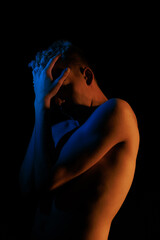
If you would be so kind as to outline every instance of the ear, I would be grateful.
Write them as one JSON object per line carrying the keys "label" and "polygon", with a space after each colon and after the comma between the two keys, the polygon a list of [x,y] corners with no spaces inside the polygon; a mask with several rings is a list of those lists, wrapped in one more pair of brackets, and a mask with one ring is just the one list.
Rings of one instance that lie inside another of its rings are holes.
{"label": "ear", "polygon": [[94,77],[94,73],[92,71],[89,67],[86,67],[84,70],[83,75],[86,80],[86,84],[89,85],[92,83]]}

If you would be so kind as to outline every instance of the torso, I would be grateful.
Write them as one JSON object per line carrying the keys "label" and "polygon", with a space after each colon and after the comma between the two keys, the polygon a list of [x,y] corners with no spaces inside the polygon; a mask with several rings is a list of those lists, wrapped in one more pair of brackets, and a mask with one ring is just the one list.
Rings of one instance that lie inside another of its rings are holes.
{"label": "torso", "polygon": [[[120,143],[115,146],[96,164],[87,171],[74,179],[45,196],[37,210],[33,232],[34,237],[31,239],[54,240],[69,240],[73,239],[80,240],[107,240],[108,234],[112,220],[119,209],[125,198],[133,178],[134,172],[135,159],[137,154],[137,144],[134,138],[129,142]],[[116,191],[115,192],[115,187],[120,190]]]}
{"label": "torso", "polygon": [[35,224],[39,237],[32,239],[43,239],[47,240],[51,239],[56,240],[60,240],[64,239],[67,240],[71,239],[82,240],[106,240],[107,238],[111,222],[110,223],[108,211],[109,205],[107,194],[108,185],[107,180],[107,175],[110,171],[110,161],[115,153],[115,151],[121,151],[121,146],[116,146],[117,149],[112,152],[112,149],[109,154],[99,161],[96,165],[86,172],[75,179],[64,185],[52,193],[52,191],[41,203],[41,207],[37,208],[37,213],[35,221]]}

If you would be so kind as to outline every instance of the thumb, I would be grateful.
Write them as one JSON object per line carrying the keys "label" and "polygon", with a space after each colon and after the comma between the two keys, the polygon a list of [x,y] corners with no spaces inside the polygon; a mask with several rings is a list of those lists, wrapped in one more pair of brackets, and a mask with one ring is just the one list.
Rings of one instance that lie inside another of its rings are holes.
{"label": "thumb", "polygon": [[63,83],[68,76],[70,72],[70,68],[66,68],[61,74],[59,78],[58,78],[52,83],[50,91],[51,97],[54,97],[57,93],[61,87]]}
{"label": "thumb", "polygon": [[63,83],[68,76],[70,72],[70,68],[66,68],[62,73],[59,78],[58,78],[52,83],[50,92],[45,96],[45,106],[46,108],[50,108],[50,103],[51,99],[55,96],[61,87]]}

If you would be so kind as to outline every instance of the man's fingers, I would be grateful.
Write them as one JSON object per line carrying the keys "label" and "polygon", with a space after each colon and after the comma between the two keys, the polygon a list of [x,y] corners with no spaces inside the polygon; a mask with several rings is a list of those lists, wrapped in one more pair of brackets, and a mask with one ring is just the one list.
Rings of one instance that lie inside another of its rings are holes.
{"label": "man's fingers", "polygon": [[68,76],[70,72],[70,68],[67,68],[63,70],[61,74],[55,81],[57,84],[55,85],[59,84],[63,84],[64,81]]}
{"label": "man's fingers", "polygon": [[[54,81],[51,86],[50,92],[46,95],[45,100],[45,104],[46,108],[50,108],[50,102],[51,98],[55,96],[57,94],[63,83],[68,76],[70,72],[70,69],[68,68],[66,69],[65,69],[62,73],[59,78]],[[63,100],[61,100],[60,106],[61,104]]]}
{"label": "man's fingers", "polygon": [[53,82],[53,84],[51,86],[51,90],[50,94],[51,98],[55,96],[59,90],[65,80],[68,76],[70,72],[70,68],[66,68],[62,73],[58,79],[57,78],[55,82]]}
{"label": "man's fingers", "polygon": [[58,55],[55,57],[50,59],[45,68],[47,75],[51,80],[53,80],[52,75],[52,70],[56,62],[59,58],[61,55],[60,53],[59,55]]}

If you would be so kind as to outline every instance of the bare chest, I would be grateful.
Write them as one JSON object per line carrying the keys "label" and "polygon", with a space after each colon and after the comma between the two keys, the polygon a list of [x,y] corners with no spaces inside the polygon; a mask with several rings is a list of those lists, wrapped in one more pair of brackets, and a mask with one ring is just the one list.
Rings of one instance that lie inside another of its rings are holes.
{"label": "bare chest", "polygon": [[[47,196],[41,201],[40,206],[37,212],[36,221],[37,231],[41,231],[40,235],[43,236],[43,231],[45,239],[47,239],[45,234],[48,234],[56,239],[56,235],[62,237],[58,238],[57,239],[63,239],[64,235],[65,237],[69,236],[69,239],[74,238],[78,240],[77,231],[79,234],[79,239],[84,239],[85,233],[91,231],[92,226],[92,219],[101,219],[100,211],[98,211],[98,207],[103,208],[102,204],[100,205],[99,201],[103,193],[102,189],[105,189],[105,185],[107,181],[107,170],[106,157],[103,159],[88,171],[56,190],[54,193]],[[104,229],[104,232],[106,232],[107,225]],[[99,230],[103,233],[103,228]],[[106,221],[107,219],[107,213],[106,215]],[[109,161],[110,156],[108,156]]]}
{"label": "bare chest", "polygon": [[[98,191],[98,182],[100,182],[100,176],[97,170],[95,174],[93,169],[91,171],[69,183],[64,186],[57,191],[51,196],[44,197],[41,202],[36,214],[34,227],[33,232],[33,238],[38,236],[38,239],[44,239],[48,240],[51,239],[60,240],[64,239],[68,240],[70,239],[85,240],[85,236],[88,236],[88,233],[92,231],[90,221],[90,213],[93,216],[94,203],[97,203],[99,194]],[[101,233],[102,231],[106,232],[106,227],[103,231],[101,228]]]}

